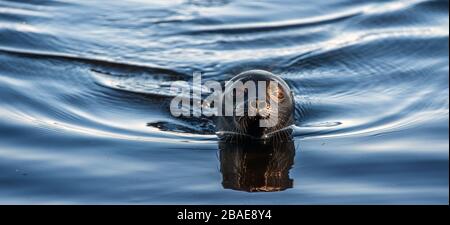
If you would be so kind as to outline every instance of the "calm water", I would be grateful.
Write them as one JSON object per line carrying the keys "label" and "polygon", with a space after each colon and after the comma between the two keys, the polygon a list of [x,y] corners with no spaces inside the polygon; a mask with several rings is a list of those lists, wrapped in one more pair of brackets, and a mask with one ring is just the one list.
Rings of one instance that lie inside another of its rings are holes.
{"label": "calm water", "polygon": [[[448,204],[449,186],[449,44],[449,1],[251,1],[213,0],[157,1],[153,0],[101,1],[0,0],[0,203],[63,204],[93,204],[97,203],[146,204],[288,204],[429,203]],[[220,143],[212,132],[214,125],[210,119],[181,119],[171,117],[168,109],[172,94],[167,90],[172,80],[191,81],[193,71],[202,71],[204,80],[224,81],[248,69],[264,69],[278,74],[286,80],[294,91],[297,106],[295,139],[280,146],[236,146]],[[245,151],[247,147],[262,149],[259,153]],[[246,192],[265,189],[279,192]],[[270,177],[267,170],[279,175]]]}

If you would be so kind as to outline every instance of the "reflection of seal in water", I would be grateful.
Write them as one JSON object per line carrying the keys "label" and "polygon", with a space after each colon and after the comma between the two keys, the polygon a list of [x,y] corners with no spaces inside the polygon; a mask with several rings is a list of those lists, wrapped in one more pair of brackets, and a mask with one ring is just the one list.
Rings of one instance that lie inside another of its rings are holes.
{"label": "reflection of seal in water", "polygon": [[[239,81],[244,85],[248,81],[253,81],[252,83],[256,84],[256,89],[260,92],[259,82],[265,82],[265,99],[261,99],[258,93],[256,98],[250,98],[248,85],[243,87],[231,86],[231,88],[226,88],[222,98],[222,108],[225,109],[230,99],[228,96],[232,96],[231,101],[233,104],[234,113],[243,108],[243,115],[238,115],[235,113],[231,116],[223,116],[217,119],[217,132],[218,136],[229,141],[239,139],[273,139],[286,138],[291,135],[292,130],[287,128],[294,123],[294,102],[293,95],[288,85],[279,77],[269,72],[260,70],[252,70],[240,74],[231,79],[230,82],[235,83]],[[275,121],[273,125],[267,126],[261,126],[261,120],[271,121]],[[244,101],[242,107],[236,104],[238,97],[242,97]],[[274,82],[275,86],[269,85],[270,82]],[[256,113],[250,115],[251,110]]]}
{"label": "reflection of seal in water", "polygon": [[289,171],[293,165],[295,152],[294,143],[291,141],[278,142],[264,143],[260,142],[252,143],[248,142],[244,143],[239,143],[219,142],[221,171],[223,178],[222,184],[224,188],[252,192],[267,192],[280,191],[293,187],[293,181],[289,176]]}

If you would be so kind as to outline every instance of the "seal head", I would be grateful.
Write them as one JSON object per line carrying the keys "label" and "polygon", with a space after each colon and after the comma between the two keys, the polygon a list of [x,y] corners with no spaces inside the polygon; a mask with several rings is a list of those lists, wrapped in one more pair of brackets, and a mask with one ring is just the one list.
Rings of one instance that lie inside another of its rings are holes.
{"label": "seal head", "polygon": [[288,137],[292,131],[288,128],[294,123],[294,102],[292,92],[286,82],[279,77],[269,72],[261,70],[250,70],[237,75],[225,84],[225,90],[221,98],[222,102],[223,116],[218,119],[217,128],[217,133],[219,137],[230,140],[241,139],[255,139],[264,140],[273,138]]}

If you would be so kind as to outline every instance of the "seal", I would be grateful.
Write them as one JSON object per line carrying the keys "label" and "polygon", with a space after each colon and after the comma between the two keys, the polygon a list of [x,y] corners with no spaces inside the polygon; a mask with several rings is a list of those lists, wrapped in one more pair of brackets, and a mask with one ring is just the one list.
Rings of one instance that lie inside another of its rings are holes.
{"label": "seal", "polygon": [[294,117],[295,103],[292,92],[287,83],[278,76],[267,71],[259,70],[251,70],[239,74],[232,78],[225,86],[225,90],[221,96],[222,104],[222,109],[230,109],[230,104],[233,114],[228,116],[226,111],[223,116],[219,117],[216,123],[217,135],[223,140],[264,140],[285,138],[289,139],[292,132],[290,126],[294,124]]}

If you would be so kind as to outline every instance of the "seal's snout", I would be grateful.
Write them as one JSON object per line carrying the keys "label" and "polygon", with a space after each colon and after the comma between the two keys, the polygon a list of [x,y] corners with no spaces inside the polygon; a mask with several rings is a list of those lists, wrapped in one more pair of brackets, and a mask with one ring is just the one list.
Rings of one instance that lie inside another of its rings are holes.
{"label": "seal's snout", "polygon": [[268,102],[264,100],[254,99],[250,99],[239,107],[243,107],[243,112],[241,116],[235,115],[240,113],[236,113],[233,117],[236,127],[240,132],[249,135],[258,137],[261,136],[266,128],[261,126],[260,121],[265,119],[269,119],[271,115],[278,112],[272,112],[272,108]]}
{"label": "seal's snout", "polygon": [[269,117],[273,108],[272,106],[271,108],[270,103],[269,103],[263,100],[255,99],[250,99],[252,100],[243,101],[245,102],[241,104],[236,107],[234,115],[236,119],[236,117],[246,116],[252,118],[256,117],[265,118]]}
{"label": "seal's snout", "polygon": [[249,115],[253,115],[256,117],[262,118],[266,118],[270,116],[271,112],[270,112],[272,108],[269,103],[268,103],[264,100],[260,100],[256,99],[254,100],[250,100],[248,103],[248,107]]}
{"label": "seal's snout", "polygon": [[258,138],[262,136],[264,132],[264,128],[260,127],[259,124],[259,120],[263,118],[259,115],[255,116],[249,116],[245,115],[247,116],[235,117],[234,118],[235,126],[237,129],[235,130],[240,132],[239,133]]}

